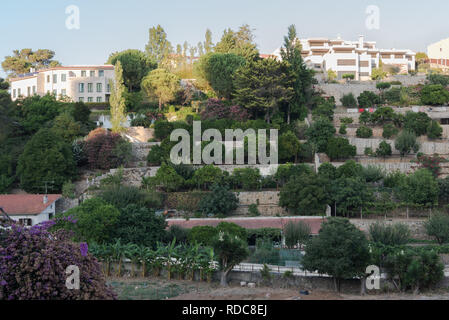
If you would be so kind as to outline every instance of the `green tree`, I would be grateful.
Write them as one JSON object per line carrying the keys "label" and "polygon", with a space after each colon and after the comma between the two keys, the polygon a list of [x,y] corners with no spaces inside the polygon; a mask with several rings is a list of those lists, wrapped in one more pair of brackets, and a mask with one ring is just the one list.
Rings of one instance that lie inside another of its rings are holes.
{"label": "green tree", "polygon": [[364,126],[360,126],[357,130],[356,132],[356,136],[359,138],[368,138],[372,137],[373,133],[372,129],[368,127]]}
{"label": "green tree", "polygon": [[76,167],[72,153],[71,146],[65,142],[62,138],[56,135],[49,129],[42,129],[32,137],[26,145],[24,151],[19,158],[17,170],[17,174],[20,180],[21,187],[28,192],[43,192],[42,188],[45,184],[45,181],[52,182],[49,186],[50,190],[55,191],[60,191],[65,182],[74,178],[76,171]]}
{"label": "green tree", "polygon": [[342,160],[350,158],[356,156],[356,147],[350,144],[348,139],[340,137],[331,137],[328,141],[326,149],[326,153],[332,161],[337,160]]}
{"label": "green tree", "polygon": [[443,130],[438,121],[431,121],[427,128],[427,135],[429,139],[437,139],[442,137]]}
{"label": "green tree", "polygon": [[364,282],[365,271],[370,260],[370,256],[368,242],[363,232],[358,229],[346,219],[338,218],[332,218],[322,224],[318,237],[312,239],[305,249],[305,256],[303,257],[302,264],[305,269],[313,272],[316,271],[323,274],[327,274],[334,277],[335,290],[339,292],[341,280],[346,279],[351,279],[355,277],[362,277],[361,281]]}
{"label": "green tree", "polygon": [[247,246],[246,239],[242,240],[236,236],[230,235],[228,233],[220,232],[215,236],[212,242],[212,246],[217,257],[218,257],[219,265],[221,273],[221,277],[220,284],[223,286],[227,286],[227,276],[230,271],[237,265],[245,259],[249,254]]}
{"label": "green tree", "polygon": [[373,200],[373,194],[371,189],[367,186],[366,182],[359,178],[345,178],[343,177],[336,180],[335,181],[332,188],[332,196],[337,208],[337,213],[340,213],[344,215],[348,215],[359,211],[362,212],[363,208],[369,207],[369,203]]}
{"label": "green tree", "polygon": [[75,121],[73,117],[67,112],[61,114],[54,119],[54,123],[52,129],[55,134],[63,138],[66,142],[71,144],[76,138],[82,136],[81,125],[80,123]]}
{"label": "green tree", "polygon": [[149,72],[157,67],[157,64],[147,56],[143,51],[130,49],[125,51],[117,52],[111,54],[107,62],[109,64],[115,65],[119,60],[123,69],[123,75],[124,83],[127,87],[129,92],[135,92],[140,91],[140,87],[142,80]]}
{"label": "green tree", "polygon": [[306,105],[308,104],[311,97],[314,72],[305,65],[301,53],[302,48],[300,42],[297,37],[296,27],[292,24],[288,29],[288,35],[284,37],[284,45],[281,49],[281,56],[283,60],[289,63],[288,69],[294,78],[293,87],[294,93],[288,102],[287,117],[287,123],[290,123],[292,114],[301,119],[307,116],[307,112]]}
{"label": "green tree", "polygon": [[166,64],[167,64],[169,56],[173,51],[172,44],[168,41],[166,32],[159,24],[155,27],[150,28],[149,33],[149,41],[146,47],[146,52],[149,58],[153,61],[157,62],[159,68]]}
{"label": "green tree", "polygon": [[400,152],[401,156],[403,156],[407,155],[413,150],[415,153],[419,151],[420,146],[418,142],[414,133],[406,130],[403,130],[396,139],[395,142],[395,148]]}
{"label": "green tree", "polygon": [[404,129],[408,130],[415,133],[417,137],[418,136],[425,135],[427,132],[428,128],[432,121],[431,119],[426,113],[422,112],[414,113],[416,112],[410,112],[410,111],[406,113],[404,120]]}
{"label": "green tree", "polygon": [[282,103],[287,102],[291,99],[294,93],[293,86],[293,79],[291,74],[288,70],[288,64],[285,62],[279,62],[273,59],[263,59],[249,62],[235,72],[235,101],[240,105],[250,109],[256,110],[261,109],[265,111],[265,116],[267,123],[270,123],[273,112],[279,108]]}
{"label": "green tree", "polygon": [[427,235],[431,237],[435,238],[440,245],[449,242],[449,215],[442,213],[438,213],[431,216],[425,223],[425,227]]}
{"label": "green tree", "polygon": [[3,70],[7,73],[9,77],[13,77],[30,72],[30,68],[33,68],[37,70],[46,68],[53,67],[60,65],[59,61],[53,60],[56,52],[46,49],[38,49],[36,52],[31,49],[22,49],[20,50],[14,50],[12,56],[7,56],[2,63]]}
{"label": "green tree", "polygon": [[206,62],[204,71],[207,80],[218,96],[223,98],[230,99],[234,91],[233,78],[236,71],[238,69],[244,65],[246,60],[241,56],[231,53],[215,53],[210,55]]}
{"label": "green tree", "polygon": [[285,161],[293,159],[297,162],[297,157],[300,150],[301,145],[298,139],[294,133],[290,131],[286,131],[288,132],[282,134],[279,139],[279,158],[281,161]]}
{"label": "green tree", "polygon": [[329,180],[321,176],[317,176],[314,174],[304,174],[299,176],[293,176],[282,188],[280,193],[279,204],[280,206],[285,208],[297,215],[323,215],[326,209],[326,205],[330,203],[329,186]]}
{"label": "green tree", "polygon": [[110,80],[111,93],[110,96],[110,108],[112,131],[116,133],[123,131],[123,124],[126,120],[126,114],[125,97],[126,89],[123,83],[123,70],[120,61],[117,61],[115,67],[115,81]]}
{"label": "green tree", "polygon": [[63,225],[57,224],[55,228],[68,228],[74,230],[77,241],[82,241],[100,243],[111,241],[113,236],[114,231],[120,216],[120,212],[113,206],[107,203],[103,200],[99,198],[93,198],[85,201],[77,207],[73,208],[62,214],[58,217],[69,217],[73,220],[77,220],[75,224],[65,223]]}
{"label": "green tree", "polygon": [[233,53],[239,55],[243,57],[247,60],[255,60],[259,58],[259,53],[257,49],[257,46],[254,42],[254,36],[251,29],[249,25],[242,25],[237,32],[230,29],[225,30],[221,39],[215,46],[214,51],[217,53]]}
{"label": "green tree", "polygon": [[405,224],[401,223],[397,223],[390,225],[388,225],[382,222],[377,222],[370,225],[369,228],[369,232],[371,241],[382,244],[386,246],[398,246],[408,244],[410,236],[410,231],[409,227]]}
{"label": "green tree", "polygon": [[357,101],[353,94],[354,93],[349,93],[349,94],[342,95],[344,96],[340,99],[340,101],[344,107],[351,108],[356,108],[357,106]]}
{"label": "green tree", "polygon": [[437,85],[425,85],[421,91],[421,102],[425,105],[443,105],[449,102],[449,91],[444,87],[440,84],[435,84]]}
{"label": "green tree", "polygon": [[164,239],[166,233],[165,229],[167,225],[163,217],[156,216],[154,210],[139,206],[135,204],[132,204],[122,209],[113,233],[113,238],[120,239],[125,244],[130,243],[153,248],[156,248],[156,244]]}
{"label": "green tree", "polygon": [[199,209],[205,216],[210,214],[215,215],[227,215],[238,207],[238,199],[232,191],[231,193],[228,188],[224,186],[214,185],[209,193],[204,197],[200,201],[199,205]]}
{"label": "green tree", "polygon": [[212,33],[210,29],[207,29],[205,35],[204,50],[206,54],[207,54],[213,51],[214,45],[212,41]]}
{"label": "green tree", "polygon": [[385,158],[392,155],[392,150],[390,144],[389,145],[386,141],[382,141],[379,145],[379,146],[376,150],[376,156]]}
{"label": "green tree", "polygon": [[175,99],[177,93],[180,89],[180,79],[175,75],[164,69],[155,69],[148,74],[142,81],[142,88],[148,96],[156,96],[159,101],[159,110],[162,110],[163,105],[170,101]]}
{"label": "green tree", "polygon": [[328,144],[328,140],[337,132],[330,120],[325,118],[320,118],[313,123],[306,131],[306,136],[308,140],[315,148],[316,152],[325,152]]}
{"label": "green tree", "polygon": [[380,102],[380,100],[378,96],[374,93],[370,91],[365,91],[361,93],[357,99],[358,101],[359,106],[365,108],[371,108],[379,104]]}
{"label": "green tree", "polygon": [[158,170],[154,178],[152,178],[152,184],[156,187],[162,187],[165,191],[169,192],[178,191],[184,184],[184,179],[177,173],[173,167],[165,163],[164,162]]}
{"label": "green tree", "polygon": [[439,190],[438,183],[432,173],[427,169],[419,169],[412,174],[407,176],[398,187],[397,195],[403,202],[427,206],[432,205],[436,205],[438,202]]}

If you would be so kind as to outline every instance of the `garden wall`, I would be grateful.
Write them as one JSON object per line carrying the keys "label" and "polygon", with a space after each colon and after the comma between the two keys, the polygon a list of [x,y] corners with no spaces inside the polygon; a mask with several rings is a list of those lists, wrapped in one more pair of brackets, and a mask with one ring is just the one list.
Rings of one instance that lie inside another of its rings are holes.
{"label": "garden wall", "polygon": [[369,227],[378,221],[382,221],[389,225],[397,223],[402,223],[408,226],[410,230],[412,239],[427,240],[431,239],[426,235],[424,224],[426,220],[409,219],[409,220],[404,219],[398,220],[399,219],[392,220],[386,219],[388,220],[366,219],[350,219],[351,223],[361,230],[367,233],[369,232]]}

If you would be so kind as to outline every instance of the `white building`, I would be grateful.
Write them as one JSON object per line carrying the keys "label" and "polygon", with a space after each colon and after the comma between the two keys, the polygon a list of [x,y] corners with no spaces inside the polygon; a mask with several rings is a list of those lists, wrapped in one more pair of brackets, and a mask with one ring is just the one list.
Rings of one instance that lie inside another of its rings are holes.
{"label": "white building", "polygon": [[114,66],[110,65],[102,65],[100,66],[63,66],[37,71],[30,70],[31,72],[9,80],[11,84],[11,97],[14,101],[20,97],[28,97],[36,94],[42,96],[48,94],[52,94],[60,99],[67,98],[75,102],[81,101],[84,102],[106,102],[109,100],[110,92],[109,80],[114,80]]}
{"label": "white building", "polygon": [[26,194],[18,194],[16,195],[0,195],[0,208],[2,208],[11,219],[20,223],[25,226],[32,226],[51,219],[56,215],[56,204],[58,200],[62,198],[62,196],[57,194],[42,195]]}
{"label": "white building", "polygon": [[[337,75],[337,79],[342,79],[343,74],[353,74],[356,80],[370,80],[373,69],[379,67],[380,60],[385,65],[390,65],[399,68],[399,73],[406,73],[415,70],[415,59],[416,53],[409,50],[398,50],[394,49],[386,50],[376,48],[376,42],[370,41],[365,41],[364,36],[360,36],[358,41],[346,41],[341,39],[313,38],[300,40],[302,47],[302,55],[306,64],[314,70],[326,72],[330,70],[334,71]],[[272,54],[281,59],[280,48]]]}
{"label": "white building", "polygon": [[427,54],[431,64],[438,66],[436,67],[449,68],[449,38],[440,41],[432,44],[428,46],[427,50]]}

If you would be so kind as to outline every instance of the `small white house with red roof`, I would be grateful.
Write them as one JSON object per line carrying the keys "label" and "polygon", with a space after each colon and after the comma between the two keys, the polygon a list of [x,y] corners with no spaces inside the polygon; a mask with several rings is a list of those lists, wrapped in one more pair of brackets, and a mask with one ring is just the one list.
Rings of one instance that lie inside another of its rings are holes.
{"label": "small white house with red roof", "polygon": [[26,226],[32,226],[51,219],[56,215],[56,205],[58,200],[62,198],[62,195],[58,194],[38,195],[40,194],[16,194],[14,195],[0,195],[0,207],[11,219],[20,223]]}

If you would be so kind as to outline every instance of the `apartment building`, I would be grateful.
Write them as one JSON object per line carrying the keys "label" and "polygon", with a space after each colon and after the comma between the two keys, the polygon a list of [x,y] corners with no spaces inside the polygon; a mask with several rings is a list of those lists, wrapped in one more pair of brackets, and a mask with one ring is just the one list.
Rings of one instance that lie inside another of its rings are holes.
{"label": "apartment building", "polygon": [[[330,70],[334,71],[337,75],[337,79],[342,79],[343,74],[353,74],[355,79],[362,81],[371,79],[373,69],[379,67],[380,61],[385,65],[388,65],[399,68],[399,73],[406,73],[415,70],[415,59],[416,53],[410,50],[384,49],[380,49],[376,48],[376,42],[372,41],[365,41],[364,36],[360,36],[358,41],[347,41],[342,39],[312,38],[299,40],[302,46],[302,55],[306,64],[312,69],[326,73]],[[281,59],[280,48],[272,54]]]}
{"label": "apartment building", "polygon": [[30,70],[30,73],[22,75],[16,78],[10,79],[11,87],[10,91],[12,100],[16,100],[20,97],[28,97],[36,94],[42,96],[50,93],[60,99],[68,99],[75,102],[81,101],[84,102],[105,102],[109,101],[110,91],[110,80],[114,80],[114,66],[110,65],[100,65],[98,66],[61,66],[38,71]]}
{"label": "apartment building", "polygon": [[447,69],[449,68],[449,38],[440,41],[432,44],[428,46],[427,50],[427,54],[429,59],[430,64],[434,65],[433,66],[442,68]]}

